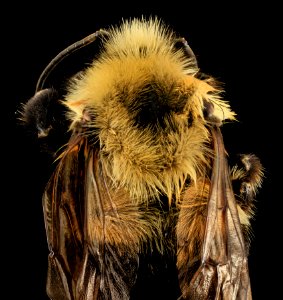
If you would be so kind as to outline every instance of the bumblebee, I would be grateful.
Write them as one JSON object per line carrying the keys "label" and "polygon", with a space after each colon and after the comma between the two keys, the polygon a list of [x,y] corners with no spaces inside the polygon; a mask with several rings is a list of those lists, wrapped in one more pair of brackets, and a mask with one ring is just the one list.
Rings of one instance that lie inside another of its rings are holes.
{"label": "bumblebee", "polygon": [[[43,194],[43,206],[47,239],[50,252],[48,259],[47,294],[52,299],[149,299],[154,292],[144,292],[149,287],[164,291],[163,299],[252,299],[248,267],[248,257],[250,221],[254,214],[254,198],[262,182],[263,168],[258,158],[253,154],[242,154],[238,166],[229,167],[221,130],[226,121],[236,121],[236,113],[231,110],[229,103],[222,98],[223,91],[220,84],[212,77],[203,74],[199,69],[195,55],[186,41],[157,18],[124,20],[120,25],[100,30],[67,48],[57,55],[46,68],[39,79],[34,96],[24,105],[21,118],[25,124],[35,128],[39,138],[45,139],[56,127],[52,114],[54,105],[63,108],[61,116],[55,117],[66,127],[71,136],[56,157],[57,164]],[[45,87],[45,80],[62,59],[84,46],[97,40],[101,40],[101,48],[90,65],[85,67],[68,81],[65,94],[60,96],[51,87]]]}

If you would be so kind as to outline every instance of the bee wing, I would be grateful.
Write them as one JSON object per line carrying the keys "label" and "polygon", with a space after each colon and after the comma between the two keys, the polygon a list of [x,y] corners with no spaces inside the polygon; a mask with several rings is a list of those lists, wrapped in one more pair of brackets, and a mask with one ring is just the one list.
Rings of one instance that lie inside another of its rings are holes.
{"label": "bee wing", "polygon": [[[119,236],[113,228],[119,217],[115,207],[106,206],[110,199],[107,185],[103,178],[101,167],[99,166],[98,153],[93,147],[88,147],[86,139],[78,135],[69,144],[71,145],[62,157],[47,185],[43,197],[43,207],[49,251],[47,282],[47,293],[50,298],[55,300],[70,299],[128,299],[130,288],[134,282],[138,260],[137,248],[128,241],[128,248],[124,245],[117,246],[118,241],[123,240],[123,233],[121,229]],[[106,214],[110,218],[112,223],[106,228]],[[109,235],[114,236],[112,243]]]}
{"label": "bee wing", "polygon": [[81,152],[81,141],[70,150],[65,152],[61,158],[45,189],[43,196],[43,209],[47,239],[49,249],[47,283],[47,294],[52,299],[74,299],[72,284],[72,274],[76,274],[81,266],[84,255],[84,233],[83,235],[84,205],[83,200],[85,180],[84,171],[84,161],[79,160],[79,156]]}
{"label": "bee wing", "polygon": [[248,270],[248,264],[243,236],[239,219],[235,200],[231,185],[225,151],[221,133],[219,128],[212,129],[212,134],[215,146],[215,157],[211,182],[211,188],[208,202],[207,219],[205,234],[202,253],[201,264],[191,281],[189,287],[189,299],[219,299],[252,299],[251,295],[250,282]]}

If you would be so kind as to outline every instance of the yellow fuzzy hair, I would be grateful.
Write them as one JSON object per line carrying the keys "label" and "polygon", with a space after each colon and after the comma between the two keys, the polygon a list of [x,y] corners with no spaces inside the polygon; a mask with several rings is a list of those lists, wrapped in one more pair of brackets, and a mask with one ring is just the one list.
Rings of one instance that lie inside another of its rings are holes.
{"label": "yellow fuzzy hair", "polygon": [[[138,202],[145,201],[162,193],[168,196],[169,202],[174,197],[178,200],[180,196],[184,183],[188,177],[193,183],[204,173],[212,150],[209,145],[210,139],[206,121],[203,114],[204,101],[212,103],[214,108],[213,115],[219,120],[234,119],[235,115],[230,109],[229,104],[222,100],[220,96],[222,91],[211,85],[209,80],[201,80],[196,77],[198,70],[191,60],[186,57],[182,49],[176,50],[174,46],[176,36],[174,32],[170,31],[157,19],[143,20],[134,19],[130,21],[124,21],[120,27],[110,28],[108,37],[104,41],[104,45],[99,57],[80,76],[76,76],[70,83],[68,92],[65,99],[65,104],[70,109],[71,129],[78,122],[85,118],[85,111],[89,109],[95,117],[87,125],[99,141],[101,150],[101,161],[114,186],[118,188],[124,188],[129,192],[132,199]],[[144,90],[153,80],[163,92],[168,94],[168,105],[172,108],[171,119],[166,121],[166,129],[160,128],[153,134],[151,128],[139,128],[135,123],[135,113],[129,109],[139,93]],[[178,99],[183,97],[187,99],[182,111],[174,112],[174,107],[178,105]],[[194,121],[188,126],[189,116]],[[173,92],[169,89],[173,86]]]}

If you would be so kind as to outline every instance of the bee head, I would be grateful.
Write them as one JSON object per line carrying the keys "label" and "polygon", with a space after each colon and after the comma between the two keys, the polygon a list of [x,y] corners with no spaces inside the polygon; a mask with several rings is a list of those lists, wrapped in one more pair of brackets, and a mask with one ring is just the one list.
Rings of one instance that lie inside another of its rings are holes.
{"label": "bee head", "polygon": [[156,81],[152,81],[152,82],[145,84],[137,93],[135,97],[129,104],[128,108],[130,112],[134,117],[134,123],[139,127],[143,128],[147,127],[154,128],[159,127],[164,128],[168,122],[171,118],[172,114],[178,114],[182,113],[187,102],[189,98],[188,93],[183,93],[177,85],[173,82],[164,84],[162,84]]}

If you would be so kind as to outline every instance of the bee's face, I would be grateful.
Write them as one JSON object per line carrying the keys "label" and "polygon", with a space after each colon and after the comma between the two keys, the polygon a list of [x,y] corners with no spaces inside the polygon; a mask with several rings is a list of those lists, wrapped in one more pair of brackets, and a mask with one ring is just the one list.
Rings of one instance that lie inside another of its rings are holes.
{"label": "bee's face", "polygon": [[147,127],[150,128],[165,128],[168,124],[173,115],[183,114],[185,106],[189,100],[189,96],[187,92],[185,92],[173,81],[169,84],[160,81],[152,80],[152,81],[144,84],[137,92],[134,97],[130,98],[128,102],[127,102],[129,114],[133,116],[134,120],[134,124],[143,129]]}

